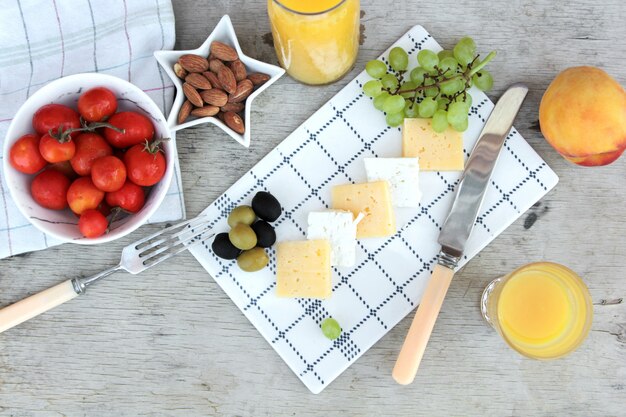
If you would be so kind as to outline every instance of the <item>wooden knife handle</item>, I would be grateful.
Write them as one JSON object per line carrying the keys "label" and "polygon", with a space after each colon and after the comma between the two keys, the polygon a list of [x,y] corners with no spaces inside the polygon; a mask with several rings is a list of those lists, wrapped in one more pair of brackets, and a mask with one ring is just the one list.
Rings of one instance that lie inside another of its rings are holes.
{"label": "wooden knife handle", "polygon": [[0,309],[0,333],[49,310],[61,304],[74,298],[78,295],[73,286],[70,279],[57,285],[40,292],[8,306]]}
{"label": "wooden knife handle", "polygon": [[454,270],[442,265],[437,264],[434,269],[431,277],[404,342],[393,370],[392,375],[395,381],[400,384],[405,385],[412,383],[414,379],[422,358],[433,328],[454,274]]}

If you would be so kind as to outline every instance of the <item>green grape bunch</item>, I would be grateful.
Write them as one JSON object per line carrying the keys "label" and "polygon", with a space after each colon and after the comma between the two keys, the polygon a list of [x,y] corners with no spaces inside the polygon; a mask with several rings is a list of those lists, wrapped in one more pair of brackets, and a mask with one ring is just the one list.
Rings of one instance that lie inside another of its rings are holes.
{"label": "green grape bunch", "polygon": [[390,51],[388,59],[390,68],[380,60],[369,61],[366,65],[365,70],[373,79],[363,85],[364,94],[372,98],[374,107],[385,113],[387,124],[392,127],[398,127],[405,118],[431,118],[432,129],[440,133],[451,127],[457,131],[463,132],[467,129],[469,112],[473,99],[467,90],[473,85],[483,91],[487,91],[493,87],[493,76],[484,68],[496,55],[495,51],[491,52],[482,61],[476,51],[475,42],[469,37],[464,37],[450,50],[443,50],[438,53],[430,50],[421,50],[416,57],[419,66],[411,70],[407,78],[407,70],[409,66],[409,56],[403,48],[395,47]]}

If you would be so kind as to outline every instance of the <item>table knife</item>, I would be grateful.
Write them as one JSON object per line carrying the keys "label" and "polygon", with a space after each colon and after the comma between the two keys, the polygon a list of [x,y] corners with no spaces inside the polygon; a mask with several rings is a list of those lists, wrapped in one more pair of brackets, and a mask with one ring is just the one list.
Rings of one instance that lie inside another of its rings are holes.
{"label": "table knife", "polygon": [[498,156],[515,118],[528,91],[526,86],[518,83],[509,87],[500,98],[487,121],[468,160],[457,189],[455,198],[448,216],[443,224],[438,240],[441,247],[434,269],[400,352],[392,373],[393,378],[400,384],[410,384],[414,379],[447,291],[472,230],[485,195],[493,169],[496,164]]}

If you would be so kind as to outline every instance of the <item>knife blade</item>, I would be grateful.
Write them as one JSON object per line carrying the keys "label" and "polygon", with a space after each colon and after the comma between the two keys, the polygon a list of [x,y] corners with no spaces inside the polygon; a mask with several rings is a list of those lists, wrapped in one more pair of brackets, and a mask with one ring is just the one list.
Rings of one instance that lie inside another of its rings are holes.
{"label": "knife blade", "polygon": [[410,384],[414,379],[439,312],[459,260],[462,256],[484,198],[490,179],[501,149],[529,89],[523,84],[518,83],[510,86],[498,101],[490,115],[468,160],[457,189],[455,199],[444,223],[438,239],[441,249],[431,277],[404,342],[392,373],[393,378],[400,384]]}

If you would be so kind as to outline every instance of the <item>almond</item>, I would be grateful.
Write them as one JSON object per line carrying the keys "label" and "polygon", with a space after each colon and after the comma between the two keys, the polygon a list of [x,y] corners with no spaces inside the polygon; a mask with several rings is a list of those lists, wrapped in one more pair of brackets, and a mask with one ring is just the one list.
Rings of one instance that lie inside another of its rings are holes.
{"label": "almond", "polygon": [[194,87],[198,89],[206,90],[212,88],[212,85],[208,79],[201,74],[197,73],[190,73],[185,79],[185,81]]}
{"label": "almond", "polygon": [[221,60],[217,59],[213,59],[209,61],[209,65],[210,71],[211,71],[216,74],[220,71],[219,70],[225,66],[223,62]]}
{"label": "almond", "polygon": [[224,66],[218,71],[217,76],[224,90],[230,94],[233,94],[236,90],[237,86],[237,82],[233,73],[228,67]]}
{"label": "almond", "polygon": [[238,103],[228,102],[228,103],[221,107],[220,110],[224,112],[229,112],[229,111],[237,113],[241,112],[245,107],[243,103]]}
{"label": "almond", "polygon": [[[202,107],[203,103],[203,101],[200,95],[196,89],[188,83],[186,82],[184,83],[183,84],[183,93],[192,104],[197,107]],[[212,90],[208,90],[206,91],[210,91]]]}
{"label": "almond", "polygon": [[234,131],[237,133],[242,134],[245,132],[245,126],[242,118],[237,114],[233,112],[225,112],[223,118],[224,116],[224,123]]}
{"label": "almond", "polygon": [[223,122],[224,122],[224,112],[220,111],[217,115],[218,118]]}
{"label": "almond", "polygon": [[220,107],[208,105],[203,107],[194,109],[191,111],[191,115],[199,117],[210,117],[215,115],[220,111]]}
{"label": "almond", "polygon": [[175,63],[173,68],[176,75],[180,78],[184,80],[188,73],[180,64],[179,62]]}
{"label": "almond", "polygon": [[247,78],[247,72],[244,64],[239,60],[234,61],[230,63],[230,68],[234,75],[237,82],[241,81]]}
{"label": "almond", "polygon": [[210,82],[213,88],[220,88],[221,90],[221,84],[218,79],[217,75],[210,71],[206,71],[202,73]]}
{"label": "almond", "polygon": [[[216,88],[207,90],[200,92],[200,96],[204,102],[210,105],[220,107],[225,105],[228,101],[228,97],[226,93],[222,90]],[[201,105],[196,107],[202,107]]]}
{"label": "almond", "polygon": [[263,84],[269,80],[270,76],[266,74],[260,73],[252,73],[254,74],[249,74],[247,78],[252,82],[254,86],[258,86]]}
{"label": "almond", "polygon": [[185,122],[185,121],[189,116],[193,108],[193,107],[192,103],[188,100],[186,100],[181,107],[181,108],[178,115],[177,122],[179,124],[181,124]]}
{"label": "almond", "polygon": [[197,55],[191,54],[181,55],[178,62],[183,68],[189,72],[196,73],[200,73],[207,70],[209,67],[208,61],[203,57]]}
{"label": "almond", "polygon": [[210,47],[210,51],[215,57],[224,61],[233,61],[238,59],[238,55],[235,49],[221,42],[213,41]]}
{"label": "almond", "polygon": [[251,81],[247,79],[244,79],[237,84],[236,91],[232,94],[229,95],[228,101],[232,103],[238,103],[244,101],[252,92],[254,87]]}

